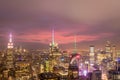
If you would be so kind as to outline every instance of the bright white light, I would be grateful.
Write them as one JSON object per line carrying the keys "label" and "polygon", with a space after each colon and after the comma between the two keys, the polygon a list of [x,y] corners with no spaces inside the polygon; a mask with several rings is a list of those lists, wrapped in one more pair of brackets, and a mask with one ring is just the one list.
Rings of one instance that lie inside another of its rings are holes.
{"label": "bright white light", "polygon": [[92,66],[95,64],[90,64]]}
{"label": "bright white light", "polygon": [[81,76],[82,75],[82,71],[80,69],[79,71],[79,76]]}
{"label": "bright white light", "polygon": [[89,64],[89,62],[87,61],[85,61],[85,64]]}
{"label": "bright white light", "polygon": [[83,73],[84,76],[88,75],[87,74],[87,70],[84,70]]}

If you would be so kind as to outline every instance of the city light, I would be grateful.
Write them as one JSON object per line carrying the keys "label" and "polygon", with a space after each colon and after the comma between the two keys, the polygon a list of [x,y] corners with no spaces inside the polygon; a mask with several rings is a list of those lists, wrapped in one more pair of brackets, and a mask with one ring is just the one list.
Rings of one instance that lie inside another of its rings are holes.
{"label": "city light", "polygon": [[65,0],[34,0],[1,0],[0,3],[0,80],[120,80],[120,0],[113,0],[109,1],[105,0]]}
{"label": "city light", "polygon": [[83,75],[86,76],[87,74],[87,70],[83,70]]}
{"label": "city light", "polygon": [[81,57],[78,55],[75,57],[79,59]]}
{"label": "city light", "polygon": [[[3,71],[5,72],[4,75],[5,76],[6,74],[15,75],[17,76],[17,79],[19,79],[20,75],[25,74],[27,75],[21,77],[20,79],[30,78],[31,73],[34,77],[38,78],[37,77],[36,75],[44,73],[48,73],[51,72],[55,73],[59,76],[73,76],[73,78],[80,78],[78,77],[83,76],[86,78],[90,77],[90,73],[94,75],[99,75],[100,78],[103,79],[107,80],[108,77],[105,75],[109,74],[107,72],[112,69],[115,69],[116,66],[118,71],[119,69],[119,62],[118,64],[119,58],[116,57],[118,56],[113,57],[114,60],[111,59],[111,54],[114,53],[115,47],[114,50],[108,50],[111,49],[110,46],[107,46],[107,51],[102,52],[96,52],[95,51],[93,45],[92,47],[90,46],[91,51],[86,53],[89,53],[89,55],[81,55],[73,53],[70,55],[67,54],[67,52],[63,54],[61,50],[60,48],[59,50],[58,44],[56,47],[54,40],[53,40],[51,44],[54,43],[54,45],[50,45],[49,47],[50,47],[49,51],[37,52],[38,51],[30,52],[33,54],[31,54],[25,49],[20,47],[20,48],[14,48],[13,45],[12,38],[10,35],[10,41],[8,41],[8,46],[6,58],[7,67],[8,71]],[[108,53],[108,51],[114,51],[114,52],[112,52]],[[96,78],[97,80],[98,76],[95,76],[95,80]],[[120,73],[116,71],[117,75],[118,74]],[[2,56],[4,60],[4,56],[1,55]],[[97,57],[95,54],[97,53]],[[11,78],[12,80],[12,77],[8,77]],[[4,52],[3,54],[5,55]],[[31,71],[30,69],[31,66]],[[53,37],[52,39],[54,39]],[[15,51],[13,50],[15,49]],[[32,63],[31,61],[32,59]],[[118,76],[117,78],[119,78]],[[105,55],[106,54],[108,55]],[[102,72],[104,73],[101,73]]]}

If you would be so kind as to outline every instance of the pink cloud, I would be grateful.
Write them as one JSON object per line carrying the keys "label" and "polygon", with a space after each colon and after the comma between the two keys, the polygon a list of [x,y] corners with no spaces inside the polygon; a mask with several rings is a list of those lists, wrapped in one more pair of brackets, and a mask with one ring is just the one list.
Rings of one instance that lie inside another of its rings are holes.
{"label": "pink cloud", "polygon": [[[45,44],[49,44],[51,41],[51,32],[47,31],[41,31],[35,30],[37,31],[34,30],[30,32],[28,33],[30,34],[20,35],[22,36],[17,36],[18,41],[23,42],[36,42]],[[64,29],[64,32],[58,31],[55,32],[55,42],[57,42],[59,44],[64,44],[73,43],[74,41],[74,35],[64,36],[65,35],[70,34],[70,33],[75,31],[69,30],[71,31],[66,31],[66,33]],[[114,34],[110,33],[100,33],[97,35],[78,35],[76,36],[77,40],[77,42],[87,41],[91,41],[98,40],[107,36],[111,36]]]}

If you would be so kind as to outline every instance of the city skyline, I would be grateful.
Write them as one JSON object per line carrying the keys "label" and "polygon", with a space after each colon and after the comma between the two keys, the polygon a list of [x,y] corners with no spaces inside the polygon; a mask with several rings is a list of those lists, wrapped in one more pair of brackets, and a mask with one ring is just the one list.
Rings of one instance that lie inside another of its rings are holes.
{"label": "city skyline", "polygon": [[109,2],[107,1],[98,1],[92,0],[87,2],[85,1],[54,1],[56,0],[50,1],[41,1],[43,0],[37,1],[27,1],[29,0],[23,1],[13,1],[3,0],[5,1],[0,1],[0,12],[1,10],[0,17],[0,46],[4,46],[7,47],[8,37],[9,33],[13,33],[13,40],[15,43],[15,45],[19,45],[23,46],[27,48],[48,48],[49,44],[51,41],[51,35],[52,29],[54,26],[55,32],[55,42],[57,42],[60,46],[60,48],[71,49],[75,48],[74,47],[74,35],[78,36],[77,37],[77,48],[80,49],[84,48],[88,49],[90,44],[92,44],[100,48],[105,46],[106,41],[110,41],[117,46],[118,50],[120,48],[119,43],[120,45],[120,36],[119,38],[120,32],[119,33],[120,27],[120,8],[119,10],[120,5],[120,1],[114,1],[110,0]]}

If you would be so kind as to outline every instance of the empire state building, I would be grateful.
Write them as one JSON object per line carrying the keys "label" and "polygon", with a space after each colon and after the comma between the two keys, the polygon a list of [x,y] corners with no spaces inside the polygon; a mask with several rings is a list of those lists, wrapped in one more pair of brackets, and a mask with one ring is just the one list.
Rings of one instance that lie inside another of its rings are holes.
{"label": "empire state building", "polygon": [[7,48],[10,49],[14,48],[13,47],[12,36],[12,34],[9,35],[9,40]]}

